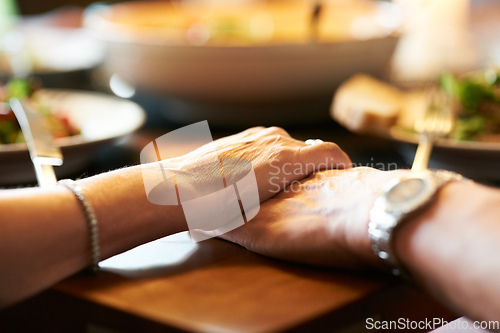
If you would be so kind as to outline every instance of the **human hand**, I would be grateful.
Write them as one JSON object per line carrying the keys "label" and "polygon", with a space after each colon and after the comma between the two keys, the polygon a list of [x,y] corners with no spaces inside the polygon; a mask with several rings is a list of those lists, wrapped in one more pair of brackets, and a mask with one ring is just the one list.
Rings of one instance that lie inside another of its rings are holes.
{"label": "human hand", "polygon": [[401,170],[386,172],[364,167],[344,170],[328,170],[319,172],[300,182],[295,182],[280,193],[262,204],[259,214],[252,221],[219,237],[239,244],[252,251],[275,258],[314,265],[350,268],[357,268],[369,266],[379,266],[380,262],[372,252],[367,229],[370,208],[376,196],[387,182],[407,171]]}
{"label": "human hand", "polygon": [[[261,202],[271,197],[293,182],[301,179],[318,170],[333,168],[348,168],[352,165],[349,158],[335,143],[325,142],[314,145],[307,145],[302,141],[294,139],[282,128],[274,127],[255,127],[233,135],[216,140],[211,144],[203,146],[186,155],[161,162],[173,168],[182,165],[181,169],[188,170],[194,166],[203,165],[205,160],[212,160],[215,147],[218,158],[235,159],[240,159],[251,162],[256,177],[260,200]],[[230,174],[242,171],[237,167],[224,169],[225,178],[237,178],[238,175]],[[193,181],[199,183],[210,183],[210,176],[206,174]],[[217,176],[218,170],[214,170],[214,177]]]}

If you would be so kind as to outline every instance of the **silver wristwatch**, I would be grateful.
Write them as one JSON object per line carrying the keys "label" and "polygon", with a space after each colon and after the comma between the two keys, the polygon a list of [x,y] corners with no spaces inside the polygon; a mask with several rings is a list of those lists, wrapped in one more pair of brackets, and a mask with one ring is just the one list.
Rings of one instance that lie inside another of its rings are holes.
{"label": "silver wristwatch", "polygon": [[443,170],[422,170],[424,171],[412,172],[391,182],[385,190],[376,200],[373,207],[370,212],[370,219],[368,229],[370,240],[371,238],[372,248],[376,255],[388,264],[391,268],[394,275],[405,275],[406,273],[395,256],[393,249],[393,235],[398,226],[404,223],[406,217],[420,210],[432,201],[438,191],[442,186],[450,181],[457,180],[464,180],[464,177],[456,173]]}

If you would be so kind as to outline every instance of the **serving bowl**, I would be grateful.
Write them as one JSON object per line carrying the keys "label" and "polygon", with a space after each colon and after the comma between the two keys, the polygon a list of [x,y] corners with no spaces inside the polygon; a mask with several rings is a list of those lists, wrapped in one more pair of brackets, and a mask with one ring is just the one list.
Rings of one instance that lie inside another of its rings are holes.
{"label": "serving bowl", "polygon": [[[231,118],[231,110],[239,106],[271,104],[310,100],[323,96],[330,97],[337,85],[353,74],[360,71],[380,77],[385,75],[387,65],[398,41],[398,36],[393,33],[397,25],[398,8],[392,4],[370,1],[345,1],[333,0],[325,1],[319,24],[315,30],[311,26],[309,9],[304,6],[304,1],[289,1],[264,2],[242,2],[216,6],[210,9],[198,9],[194,6],[187,9],[174,3],[161,1],[149,2],[127,2],[113,5],[90,8],[85,15],[84,24],[94,36],[105,42],[106,50],[104,62],[101,68],[104,78],[116,75],[133,87],[171,97],[178,101],[198,105],[210,105],[210,112],[214,112],[221,105],[229,106],[224,112]],[[218,26],[226,23],[234,28],[228,32]]]}

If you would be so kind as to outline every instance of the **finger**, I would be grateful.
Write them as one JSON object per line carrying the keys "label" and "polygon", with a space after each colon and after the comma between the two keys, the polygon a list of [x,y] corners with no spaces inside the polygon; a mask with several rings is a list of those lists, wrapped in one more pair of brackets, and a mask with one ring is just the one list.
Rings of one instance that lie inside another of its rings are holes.
{"label": "finger", "polygon": [[262,126],[258,126],[256,127],[252,127],[245,130],[228,136],[222,137],[214,141],[218,145],[220,145],[225,144],[229,142],[239,141],[243,138],[247,138],[260,132],[266,129],[266,128]]}
{"label": "finger", "polygon": [[218,147],[231,143],[244,141],[247,142],[256,141],[261,138],[266,137],[276,137],[281,135],[283,137],[290,137],[290,135],[284,130],[278,127],[271,127],[255,126],[257,127],[252,127],[241,132],[228,136],[219,139],[215,141],[215,142]]}
{"label": "finger", "polygon": [[290,136],[288,132],[284,129],[280,127],[274,126],[268,128],[265,130],[269,132],[269,134],[280,135]]}
{"label": "finger", "polygon": [[252,127],[245,130],[237,134],[244,137],[250,135],[252,135],[262,131],[266,129],[266,127],[260,126],[255,126],[257,127]]}
{"label": "finger", "polygon": [[260,137],[269,136],[280,136],[289,138],[291,136],[290,135],[287,131],[280,127],[273,126],[271,127],[265,128],[260,131],[253,133]]}
{"label": "finger", "polygon": [[320,170],[333,168],[338,169],[346,169],[352,167],[352,163],[348,155],[337,145],[331,142],[323,142],[315,144],[302,146],[298,151],[298,159],[300,163],[308,163],[316,166],[315,170]]}

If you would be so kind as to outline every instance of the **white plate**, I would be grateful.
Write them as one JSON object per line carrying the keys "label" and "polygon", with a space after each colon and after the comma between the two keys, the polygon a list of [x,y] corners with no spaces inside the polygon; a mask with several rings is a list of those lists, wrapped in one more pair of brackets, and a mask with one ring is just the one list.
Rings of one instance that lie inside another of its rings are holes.
{"label": "white plate", "polygon": [[[458,141],[447,139],[440,139],[435,145],[432,152],[430,163],[430,168],[440,168],[458,172],[472,179],[480,181],[500,181],[500,143],[490,142]],[[399,143],[398,148],[406,161],[410,166],[413,161],[418,140],[418,135],[400,127],[394,126],[389,130],[389,137]]]}
{"label": "white plate", "polygon": [[6,29],[0,37],[2,45],[5,49],[5,59],[0,53],[0,70],[7,77],[11,72],[7,53],[14,52],[10,55],[23,64],[23,68],[30,67],[30,74],[43,75],[52,75],[92,69],[102,61],[104,54],[103,45],[87,34],[87,30],[81,27],[83,10],[76,7],[66,6],[43,14],[21,17],[6,25]]}
{"label": "white plate", "polygon": [[[130,101],[99,93],[55,89],[53,90],[39,90],[36,95],[47,105],[62,111],[66,114],[72,124],[81,129],[81,135],[61,138],[55,140],[56,145],[62,148],[64,159],[63,166],[55,168],[58,178],[70,175],[84,168],[91,160],[93,150],[98,146],[131,133],[139,128],[145,122],[145,113],[141,107]],[[0,185],[10,185],[31,182],[35,182],[35,175],[25,143],[0,145]]]}
{"label": "white plate", "polygon": [[104,53],[103,46],[89,35],[84,29],[80,28],[76,29],[39,26],[24,27],[24,33],[26,40],[27,47],[32,58],[34,68],[33,69],[34,73],[39,74],[57,73],[82,70],[90,69],[96,66],[102,61]]}

